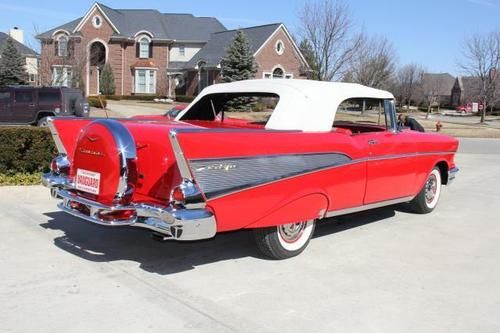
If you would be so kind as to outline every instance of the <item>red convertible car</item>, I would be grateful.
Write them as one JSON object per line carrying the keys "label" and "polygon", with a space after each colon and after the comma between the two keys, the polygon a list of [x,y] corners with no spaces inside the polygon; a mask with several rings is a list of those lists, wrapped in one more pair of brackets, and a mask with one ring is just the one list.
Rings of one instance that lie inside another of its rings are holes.
{"label": "red convertible car", "polygon": [[[405,202],[417,213],[429,213],[436,207],[441,193],[441,186],[450,184],[458,170],[453,159],[459,145],[455,138],[438,134],[398,129],[393,95],[388,92],[355,84],[291,80],[251,80],[208,86],[175,120],[147,121],[135,119],[55,119],[48,122],[60,154],[54,159],[50,172],[43,175],[43,183],[50,188],[53,196],[62,199],[58,206],[63,211],[91,222],[106,226],[134,226],[148,229],[159,237],[181,241],[213,238],[217,233],[240,229],[253,229],[258,247],[265,255],[277,259],[292,257],[303,251],[313,234],[315,223],[325,218]],[[257,112],[251,112],[252,121],[226,122],[226,113],[239,108],[242,103],[260,103],[274,110],[262,113],[262,119],[256,119]]]}

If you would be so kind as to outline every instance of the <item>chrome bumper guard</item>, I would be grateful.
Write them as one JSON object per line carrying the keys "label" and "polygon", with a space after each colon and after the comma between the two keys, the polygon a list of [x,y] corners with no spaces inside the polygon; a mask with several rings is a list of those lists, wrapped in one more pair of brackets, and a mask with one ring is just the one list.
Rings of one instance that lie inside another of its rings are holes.
{"label": "chrome bumper guard", "polygon": [[[43,185],[50,188],[53,196],[63,199],[57,206],[63,211],[69,214],[99,225],[110,226],[128,226],[144,228],[160,234],[166,239],[170,239],[182,241],[187,241],[205,239],[214,237],[216,233],[216,222],[215,218],[211,212],[204,208],[192,209],[157,206],[143,203],[124,206],[120,205],[109,206],[87,199],[81,197],[71,192],[68,188],[71,184],[66,177],[56,175],[52,173],[47,173],[42,176],[42,181]],[[107,214],[125,212],[131,217],[124,219],[119,219],[111,220],[101,218]]]}
{"label": "chrome bumper guard", "polygon": [[458,174],[459,168],[455,167],[454,167],[448,171],[448,178],[447,185],[450,185],[453,181],[455,179],[457,172]]}

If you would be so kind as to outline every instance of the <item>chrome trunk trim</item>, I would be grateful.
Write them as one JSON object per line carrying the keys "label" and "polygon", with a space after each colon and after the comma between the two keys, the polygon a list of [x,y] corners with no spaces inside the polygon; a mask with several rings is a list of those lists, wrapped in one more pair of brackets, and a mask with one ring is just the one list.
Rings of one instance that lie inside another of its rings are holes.
{"label": "chrome trunk trim", "polygon": [[60,138],[57,130],[53,122],[54,122],[54,118],[52,117],[48,117],[47,120],[48,127],[50,131],[55,144],[57,149],[60,154],[66,154],[67,156],[67,152]]}

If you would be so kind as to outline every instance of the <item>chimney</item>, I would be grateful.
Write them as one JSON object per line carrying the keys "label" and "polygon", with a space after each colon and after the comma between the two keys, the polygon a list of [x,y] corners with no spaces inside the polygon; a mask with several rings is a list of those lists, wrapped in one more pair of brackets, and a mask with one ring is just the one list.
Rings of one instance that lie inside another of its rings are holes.
{"label": "chimney", "polygon": [[14,39],[22,44],[24,44],[24,37],[23,30],[22,30],[17,27],[12,27],[14,28],[10,29],[9,35]]}

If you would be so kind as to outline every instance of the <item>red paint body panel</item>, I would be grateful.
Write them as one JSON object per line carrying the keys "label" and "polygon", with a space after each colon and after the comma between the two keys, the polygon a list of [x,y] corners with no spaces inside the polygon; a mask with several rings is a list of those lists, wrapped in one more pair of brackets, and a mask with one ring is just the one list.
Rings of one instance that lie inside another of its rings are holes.
{"label": "red paint body panel", "polygon": [[[181,179],[169,137],[171,129],[179,129],[177,136],[183,155],[189,160],[322,153],[339,153],[349,157],[351,162],[258,185],[208,199],[205,205],[215,213],[218,232],[275,225],[316,218],[326,211],[339,210],[392,199],[416,195],[422,187],[426,176],[437,163],[444,162],[448,168],[454,167],[453,157],[458,145],[457,140],[443,135],[405,131],[396,134],[382,130],[351,135],[348,129],[354,132],[363,128],[346,127],[326,133],[308,133],[297,131],[276,131],[260,129],[262,125],[227,118],[225,122],[193,121],[189,123],[172,121],[126,120],[122,121],[136,141],[138,179],[132,201],[153,203],[168,206],[171,189],[180,183]],[[103,173],[102,196],[97,199],[107,203],[116,189],[117,180],[112,137],[98,126],[88,125],[92,120],[55,120],[55,125],[73,164],[72,171],[81,168]],[[79,149],[103,152],[105,157],[93,156],[79,152]],[[94,142],[85,138],[86,134],[100,139]],[[195,129],[195,131],[182,131],[182,129]]]}

